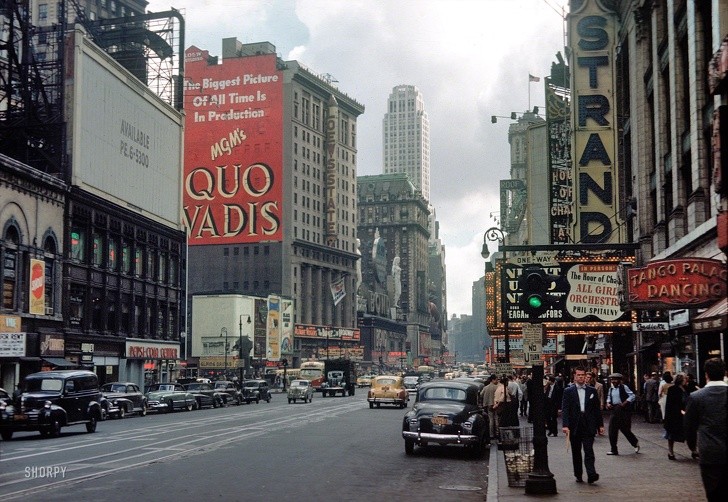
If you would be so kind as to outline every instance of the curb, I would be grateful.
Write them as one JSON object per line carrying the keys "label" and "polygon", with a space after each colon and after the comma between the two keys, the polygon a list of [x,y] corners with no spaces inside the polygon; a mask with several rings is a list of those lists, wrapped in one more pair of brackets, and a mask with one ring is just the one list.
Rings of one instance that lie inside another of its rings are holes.
{"label": "curb", "polygon": [[498,502],[498,450],[497,442],[493,439],[491,440],[488,469],[488,483],[486,500],[489,502]]}

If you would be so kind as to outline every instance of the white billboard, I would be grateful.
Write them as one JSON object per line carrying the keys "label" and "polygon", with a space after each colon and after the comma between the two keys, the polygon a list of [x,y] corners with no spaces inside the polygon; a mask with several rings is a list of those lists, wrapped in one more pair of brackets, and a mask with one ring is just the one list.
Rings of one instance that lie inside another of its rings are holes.
{"label": "white billboard", "polygon": [[69,73],[66,108],[70,125],[69,134],[72,184],[112,202],[176,229],[181,229],[181,211],[183,115],[163,101],[104,52],[76,31],[74,35],[73,56],[68,63]]}
{"label": "white billboard", "polygon": [[251,343],[254,339],[255,297],[233,294],[221,294],[219,295],[192,295],[191,357],[222,356],[226,353],[223,347],[227,347],[228,358],[239,354],[240,337],[248,337]]}

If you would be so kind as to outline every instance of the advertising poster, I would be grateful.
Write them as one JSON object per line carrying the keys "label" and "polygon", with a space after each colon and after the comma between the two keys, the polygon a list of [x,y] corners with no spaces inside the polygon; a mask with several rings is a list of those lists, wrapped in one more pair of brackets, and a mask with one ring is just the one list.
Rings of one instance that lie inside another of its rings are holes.
{"label": "advertising poster", "polygon": [[268,309],[266,327],[266,359],[269,361],[279,361],[281,357],[281,301],[280,297],[274,296],[268,296]]}
{"label": "advertising poster", "polygon": [[224,59],[221,64],[210,64],[209,53],[193,46],[185,52],[185,152],[183,192],[185,222],[189,230],[189,245],[253,243],[263,241],[280,241],[282,237],[282,119],[283,75],[277,68],[277,55],[270,54]]}
{"label": "advertising poster", "polygon": [[286,299],[281,299],[281,354],[293,354],[293,301]]}
{"label": "advertising poster", "polygon": [[30,263],[29,298],[29,314],[45,315],[45,261],[31,258]]}

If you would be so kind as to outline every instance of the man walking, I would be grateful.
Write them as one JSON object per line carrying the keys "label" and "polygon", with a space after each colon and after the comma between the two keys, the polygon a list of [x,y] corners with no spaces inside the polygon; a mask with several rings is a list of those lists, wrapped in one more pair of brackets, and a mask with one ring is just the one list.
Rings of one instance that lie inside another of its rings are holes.
{"label": "man walking", "polygon": [[486,410],[489,421],[489,428],[490,438],[496,438],[496,414],[493,407],[494,403],[495,391],[497,387],[497,378],[495,374],[491,374],[488,380],[488,384],[481,389],[481,399],[482,405]]}
{"label": "man walking", "polygon": [[647,421],[650,423],[656,423],[661,421],[661,418],[658,414],[659,407],[658,404],[658,385],[659,387],[658,374],[653,372],[650,379],[645,384],[645,396],[647,407]]}
{"label": "man walking", "polygon": [[554,375],[548,375],[547,382],[544,390],[545,400],[545,417],[546,421],[547,435],[555,437],[558,435],[558,412],[562,403],[563,391],[556,381]]}
{"label": "man walking", "polygon": [[622,383],[622,375],[619,373],[614,373],[610,375],[611,386],[607,396],[607,409],[613,410],[609,425],[609,439],[611,448],[607,455],[619,455],[617,445],[619,431],[622,432],[634,449],[635,453],[639,453],[640,449],[637,437],[631,432],[631,407],[636,397],[630,388],[626,385]]}
{"label": "man walking", "polygon": [[690,449],[694,451],[697,446],[700,462],[701,475],[707,498],[709,502],[723,500],[728,489],[728,485],[726,481],[727,457],[726,443],[727,439],[728,385],[724,381],[726,370],[725,362],[719,358],[711,358],[706,361],[704,367],[707,382],[704,388],[692,392],[688,397],[686,412],[684,419],[687,444]]}
{"label": "man walking", "polygon": [[562,410],[562,430],[567,436],[571,446],[574,475],[578,483],[583,482],[582,453],[583,448],[583,463],[587,473],[587,480],[589,484],[593,484],[600,478],[595,469],[595,457],[593,449],[594,438],[596,434],[603,435],[604,431],[603,419],[599,404],[599,400],[595,388],[585,385],[585,369],[577,368],[574,374],[574,384],[566,388],[563,393]]}
{"label": "man walking", "polygon": [[604,410],[604,388],[603,384],[598,381],[594,372],[587,372],[585,384],[592,387],[596,390],[599,401],[600,410]]}

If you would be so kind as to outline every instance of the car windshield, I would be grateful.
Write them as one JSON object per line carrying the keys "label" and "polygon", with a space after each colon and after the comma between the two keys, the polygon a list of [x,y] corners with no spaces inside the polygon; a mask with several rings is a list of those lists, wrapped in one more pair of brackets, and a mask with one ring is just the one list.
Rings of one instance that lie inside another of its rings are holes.
{"label": "car windshield", "polygon": [[59,379],[30,379],[25,382],[25,389],[27,392],[44,391],[60,391],[63,387],[63,380]]}
{"label": "car windshield", "polygon": [[463,389],[440,387],[434,387],[423,390],[420,395],[420,400],[449,400],[462,402],[466,402],[466,393]]}
{"label": "car windshield", "polygon": [[228,387],[228,386],[227,382],[218,382],[215,384],[215,388],[223,388],[223,389]]}
{"label": "car windshield", "polygon": [[104,392],[121,393],[126,392],[126,385],[122,384],[107,384],[103,386],[102,385],[101,390]]}
{"label": "car windshield", "polygon": [[376,384],[381,386],[382,385],[393,385],[396,383],[396,379],[392,378],[380,378],[376,380]]}
{"label": "car windshield", "polygon": [[295,386],[305,387],[308,386],[308,381],[294,381],[292,384]]}
{"label": "car windshield", "polygon": [[159,385],[154,385],[150,387],[150,391],[172,391],[176,390],[174,385],[166,384],[157,384]]}
{"label": "car windshield", "polygon": [[419,381],[419,377],[405,377],[404,379],[404,383],[407,384],[417,384]]}
{"label": "car windshield", "polygon": [[252,381],[248,381],[250,382],[245,382],[244,387],[249,388],[257,388],[259,384],[257,383],[259,382]]}

